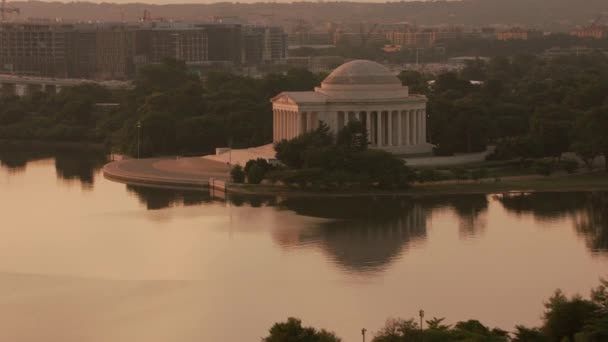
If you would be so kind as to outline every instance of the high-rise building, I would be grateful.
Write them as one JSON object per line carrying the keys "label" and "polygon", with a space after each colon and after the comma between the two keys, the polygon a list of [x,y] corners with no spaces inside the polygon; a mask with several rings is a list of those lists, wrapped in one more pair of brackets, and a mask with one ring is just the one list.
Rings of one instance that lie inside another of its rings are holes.
{"label": "high-rise building", "polygon": [[203,66],[215,61],[230,65],[269,63],[284,60],[287,54],[287,37],[283,30],[277,27],[251,27],[238,24],[213,24],[158,22],[146,21],[138,24],[114,23],[90,24],[77,24],[69,25],[57,23],[4,23],[0,24],[0,73],[12,73],[42,76],[102,79],[100,80],[132,78],[139,67],[149,64],[160,63],[167,58],[174,58],[192,66]]}
{"label": "high-rise building", "polygon": [[285,60],[287,57],[287,36],[283,29],[279,27],[248,26],[244,28],[243,39],[243,45],[244,49],[243,56],[243,63],[248,64],[253,64],[268,63]]}
{"label": "high-rise building", "polygon": [[208,61],[223,62],[242,63],[243,36],[242,26],[238,24],[198,24],[195,26],[204,28],[207,34],[208,44]]}
{"label": "high-rise building", "polygon": [[603,39],[608,37],[608,26],[606,25],[592,24],[594,25],[579,28],[571,32],[571,35],[576,37],[583,38]]}
{"label": "high-rise building", "polygon": [[0,23],[0,72],[9,73],[18,73],[26,75],[68,77],[68,54],[67,50],[70,45],[69,41],[73,26],[50,23],[6,23]]}
{"label": "high-rise building", "polygon": [[93,78],[98,79],[125,79],[130,77],[134,71],[134,63],[133,59],[135,51],[135,30],[131,27],[123,25],[115,25],[117,26],[104,27],[98,28],[95,33],[95,70],[93,74]]}

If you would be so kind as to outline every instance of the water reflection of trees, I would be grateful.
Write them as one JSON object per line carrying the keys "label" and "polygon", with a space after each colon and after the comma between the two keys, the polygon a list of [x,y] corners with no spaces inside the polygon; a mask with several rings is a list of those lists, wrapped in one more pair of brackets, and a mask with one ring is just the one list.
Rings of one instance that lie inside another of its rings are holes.
{"label": "water reflection of trees", "polygon": [[0,166],[8,169],[12,171],[25,171],[28,162],[45,159],[51,158],[52,154],[50,151],[46,150],[20,149],[16,149],[4,146],[0,147]]}
{"label": "water reflection of trees", "polygon": [[466,195],[448,195],[436,197],[423,198],[422,202],[427,210],[447,208],[452,209],[457,216],[459,223],[459,233],[462,238],[469,238],[478,236],[484,231],[487,225],[487,220],[486,215],[488,208],[488,198],[486,195],[474,194]]}
{"label": "water reflection of trees", "polygon": [[509,212],[521,215],[528,214],[540,221],[554,220],[573,215],[584,207],[587,197],[587,193],[508,193],[494,196]]}
{"label": "water reflection of trees", "polygon": [[529,214],[539,221],[553,220],[563,218],[572,218],[577,233],[581,235],[586,242],[587,247],[594,252],[608,252],[608,193],[602,192],[583,192],[579,193],[524,193],[499,195],[495,197],[508,211],[519,215],[524,214]]}
{"label": "water reflection of trees", "polygon": [[588,199],[583,210],[575,217],[575,227],[577,231],[585,240],[588,248],[594,252],[608,252],[608,193],[590,193],[586,195]]}
{"label": "water reflection of trees", "polygon": [[65,153],[55,154],[55,166],[57,178],[70,181],[75,180],[80,182],[84,187],[91,188],[93,186],[96,174],[103,166],[108,161],[106,155],[102,153],[85,153],[80,152],[76,153]]}
{"label": "water reflection of trees", "polygon": [[180,191],[168,189],[144,187],[140,186],[128,185],[126,187],[128,192],[134,194],[139,199],[140,203],[144,204],[148,210],[155,210],[177,206],[188,206],[199,205],[204,203],[208,203],[212,201],[211,197],[208,192],[202,191]]}
{"label": "water reflection of trees", "polygon": [[86,188],[92,188],[94,181],[95,175],[108,160],[106,154],[100,151],[94,150],[79,150],[62,148],[40,147],[12,147],[2,146],[0,149],[0,166],[8,169],[13,172],[25,172],[28,163],[46,159],[54,159],[57,178],[63,180],[80,182]]}

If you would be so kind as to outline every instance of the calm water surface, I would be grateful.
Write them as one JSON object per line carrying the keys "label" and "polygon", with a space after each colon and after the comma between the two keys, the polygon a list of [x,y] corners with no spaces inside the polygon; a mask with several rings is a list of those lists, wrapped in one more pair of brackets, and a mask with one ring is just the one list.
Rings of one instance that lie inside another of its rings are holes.
{"label": "calm water surface", "polygon": [[478,317],[485,324],[510,329],[516,324],[539,324],[543,302],[558,286],[568,293],[587,294],[601,276],[608,276],[608,193],[480,195],[454,196],[421,199],[393,198],[346,199],[342,198],[285,199],[269,197],[214,199],[205,194],[135,188],[105,180],[99,172],[105,158],[89,154],[0,150],[0,333],[6,341],[259,341],[273,323],[292,315],[302,318],[305,324],[329,328],[348,341],[359,341],[361,327],[377,331],[388,317],[415,317],[421,307],[429,316],[447,317],[450,322]]}

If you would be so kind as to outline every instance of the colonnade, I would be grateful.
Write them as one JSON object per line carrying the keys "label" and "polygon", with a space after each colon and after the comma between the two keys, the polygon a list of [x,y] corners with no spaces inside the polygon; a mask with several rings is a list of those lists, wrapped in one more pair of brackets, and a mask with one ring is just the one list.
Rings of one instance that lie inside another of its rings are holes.
{"label": "colonnade", "polygon": [[297,136],[313,130],[318,127],[318,112],[300,112],[287,110],[275,109],[273,112],[273,141],[277,142],[286,139],[291,139]]}
{"label": "colonnade", "polygon": [[363,123],[368,133],[368,138],[371,146],[376,147],[406,146],[426,143],[427,139],[426,134],[426,113],[425,109],[413,109],[411,110],[399,110],[367,111],[353,112],[355,111],[342,112],[338,112],[337,122],[338,130],[345,126],[350,121],[357,120]]}
{"label": "colonnade", "polygon": [[[357,120],[363,123],[368,133],[368,139],[372,147],[390,147],[418,145],[427,142],[426,130],[426,112],[424,108],[407,110],[353,111],[338,111],[336,118],[334,130],[337,132],[347,125],[349,121]],[[318,112],[300,112],[292,110],[276,109],[273,112],[273,141],[277,142],[286,139],[290,139],[318,128]],[[327,122],[332,126],[332,122]]]}

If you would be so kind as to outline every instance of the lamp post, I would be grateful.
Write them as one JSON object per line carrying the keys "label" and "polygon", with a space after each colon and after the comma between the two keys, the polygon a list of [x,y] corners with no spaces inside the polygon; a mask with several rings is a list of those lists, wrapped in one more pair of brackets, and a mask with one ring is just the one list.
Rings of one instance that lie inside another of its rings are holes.
{"label": "lamp post", "polygon": [[419,310],[420,324],[420,330],[421,334],[420,337],[420,341],[423,341],[423,326],[424,310],[420,309],[422,310]]}
{"label": "lamp post", "polygon": [[363,328],[361,331],[362,337],[362,341],[365,342],[365,335],[367,331],[367,329]]}
{"label": "lamp post", "polygon": [[137,159],[141,158],[140,157],[140,139],[141,133],[140,135],[141,127],[141,122],[142,121],[138,120],[136,125],[137,129]]}

